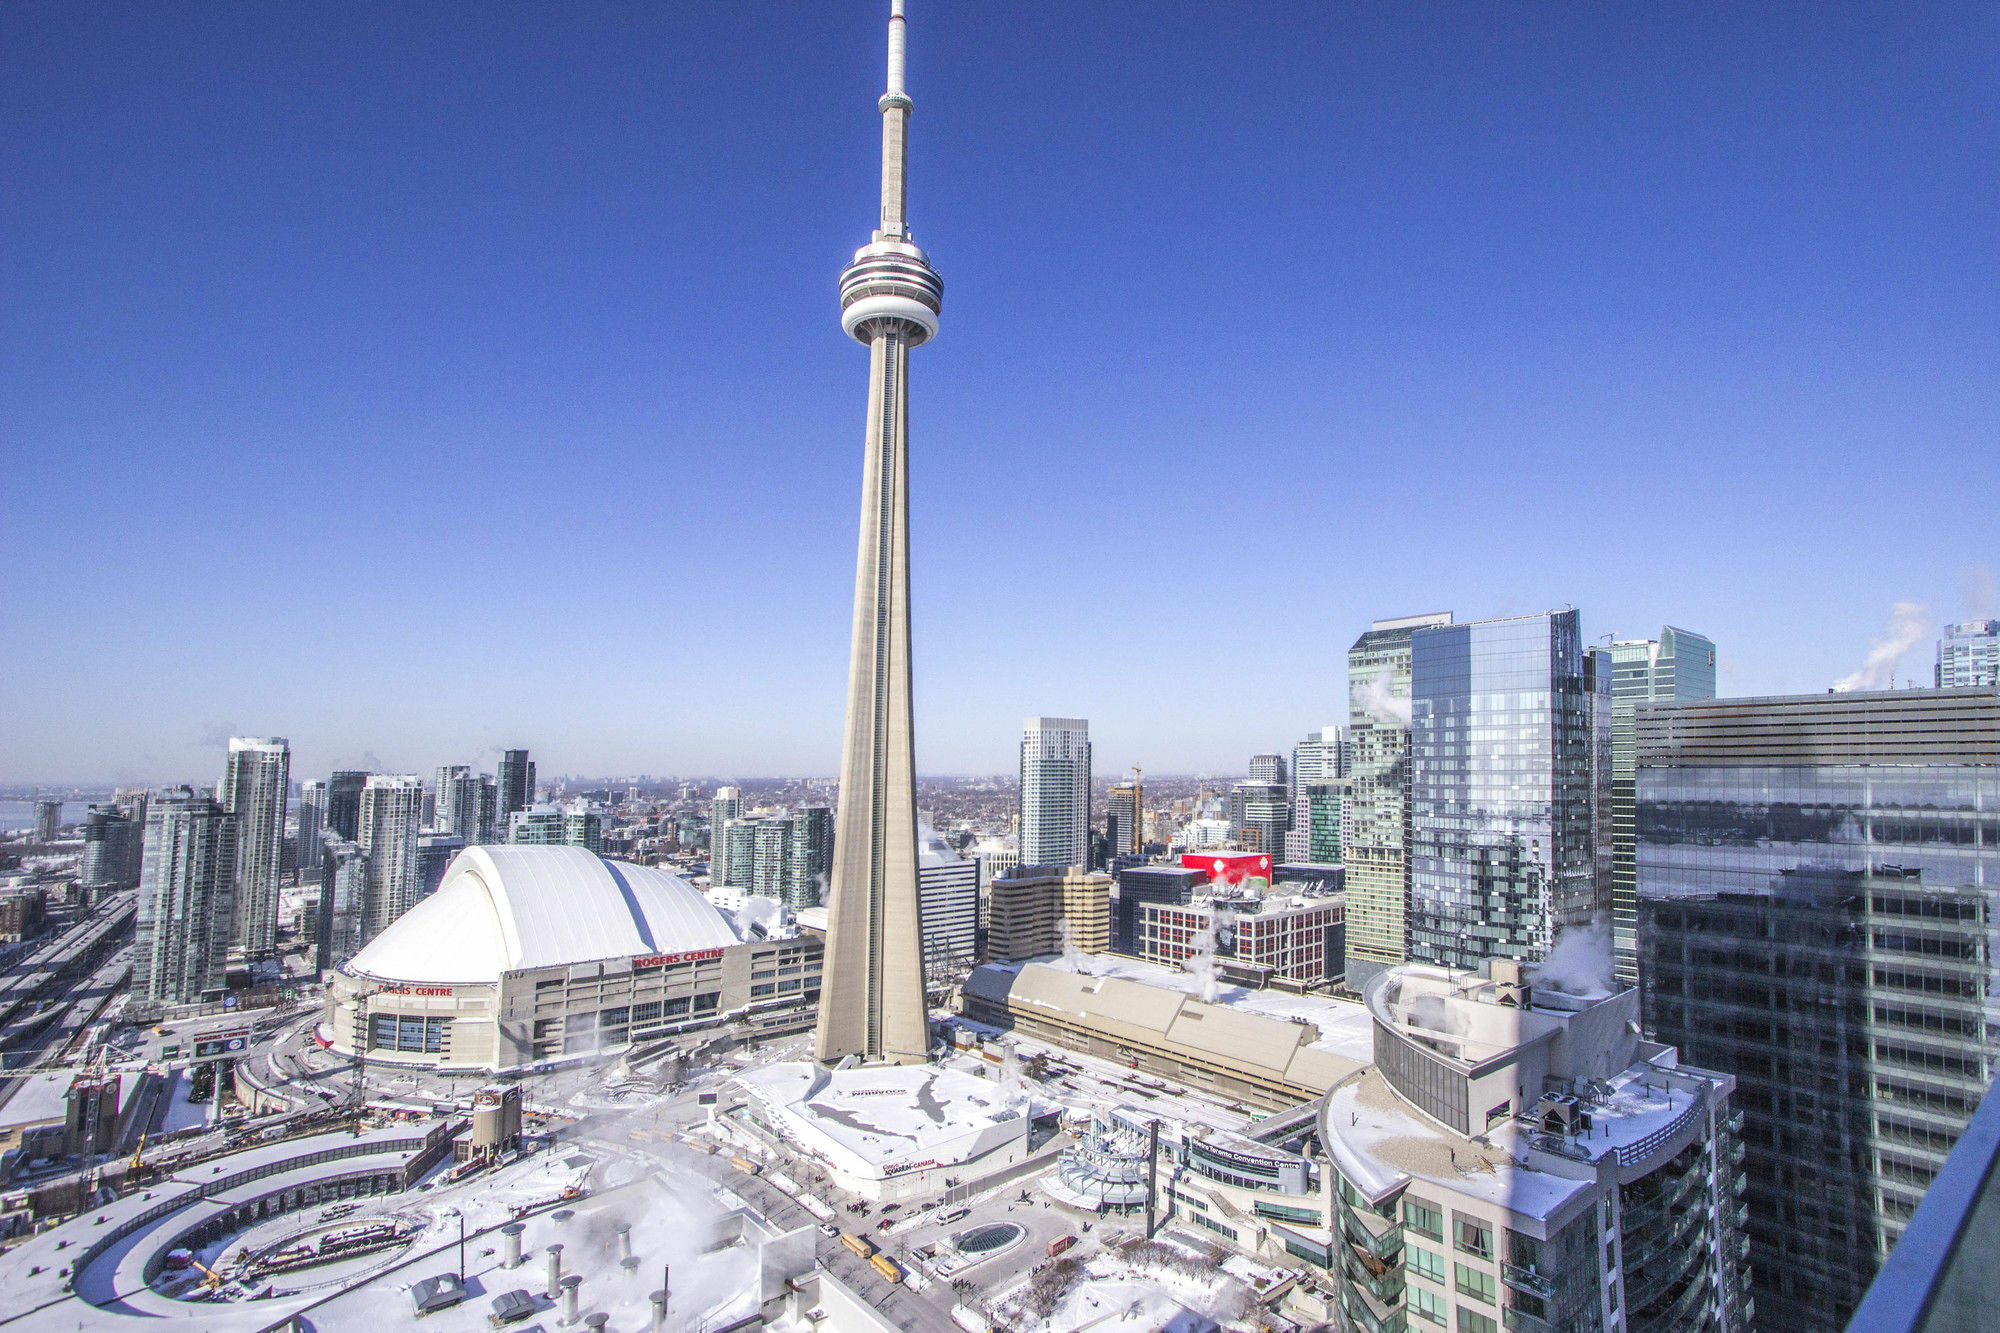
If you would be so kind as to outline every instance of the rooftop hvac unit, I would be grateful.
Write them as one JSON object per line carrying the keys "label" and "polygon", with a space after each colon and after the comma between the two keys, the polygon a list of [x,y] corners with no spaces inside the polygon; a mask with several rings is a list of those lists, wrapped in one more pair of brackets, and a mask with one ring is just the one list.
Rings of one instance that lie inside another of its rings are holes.
{"label": "rooftop hvac unit", "polygon": [[1538,1106],[1539,1118],[1544,1129],[1548,1132],[1565,1136],[1572,1136],[1588,1128],[1588,1119],[1576,1097],[1568,1095],[1544,1096]]}

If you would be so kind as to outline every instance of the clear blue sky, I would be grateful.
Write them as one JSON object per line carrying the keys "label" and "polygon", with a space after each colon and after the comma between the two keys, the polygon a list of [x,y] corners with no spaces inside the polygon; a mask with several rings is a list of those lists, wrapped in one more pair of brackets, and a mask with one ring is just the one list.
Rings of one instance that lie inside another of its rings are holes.
{"label": "clear blue sky", "polygon": [[[1725,694],[1819,689],[1857,667],[1901,600],[1938,622],[1981,610],[2000,562],[2000,85],[1992,5],[1061,5],[912,0],[913,226],[948,282],[943,332],[913,365],[914,574],[919,768],[930,773],[1010,770],[1023,714],[1089,716],[1101,767],[1226,771],[1345,713],[1344,651],[1371,618],[1443,609],[1471,618],[1576,604],[1591,636],[1688,626],[1721,644]],[[873,219],[885,4],[84,5],[17,0],[0,11],[0,513],[0,781],[208,777],[227,729],[290,735],[300,776],[362,761],[408,771],[528,744],[546,772],[832,773],[839,757],[866,359],[838,330],[834,279]],[[1897,674],[1928,679],[1928,637]]]}

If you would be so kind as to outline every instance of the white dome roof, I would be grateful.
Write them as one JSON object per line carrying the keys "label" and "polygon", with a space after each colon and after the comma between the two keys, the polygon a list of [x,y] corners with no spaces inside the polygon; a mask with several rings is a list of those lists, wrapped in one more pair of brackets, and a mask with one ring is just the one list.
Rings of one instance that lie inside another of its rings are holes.
{"label": "white dome roof", "polygon": [[437,890],[395,921],[345,965],[348,972],[384,982],[435,985],[495,984],[503,972],[600,960],[718,948],[742,942],[731,922],[687,882],[663,870],[608,860],[582,848],[555,846],[473,846],[456,856]]}

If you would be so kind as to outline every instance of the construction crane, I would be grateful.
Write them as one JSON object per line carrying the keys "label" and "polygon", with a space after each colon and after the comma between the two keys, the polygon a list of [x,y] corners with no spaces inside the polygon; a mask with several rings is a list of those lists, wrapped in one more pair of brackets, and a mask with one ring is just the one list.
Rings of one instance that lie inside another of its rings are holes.
{"label": "construction crane", "polygon": [[220,1273],[210,1268],[198,1259],[190,1255],[190,1264],[205,1275],[204,1279],[198,1286],[213,1291],[219,1289],[225,1280]]}
{"label": "construction crane", "polygon": [[149,1131],[142,1131],[129,1164],[129,1170],[135,1173],[141,1169],[141,1159],[147,1136]]}

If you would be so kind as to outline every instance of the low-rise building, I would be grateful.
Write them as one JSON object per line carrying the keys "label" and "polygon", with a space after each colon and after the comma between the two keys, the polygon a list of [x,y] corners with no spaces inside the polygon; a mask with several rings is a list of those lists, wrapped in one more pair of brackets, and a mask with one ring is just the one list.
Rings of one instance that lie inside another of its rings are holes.
{"label": "low-rise building", "polygon": [[744,1104],[717,1118],[718,1128],[753,1151],[785,1151],[820,1165],[838,1188],[872,1201],[893,1202],[932,1195],[950,1182],[966,1184],[1027,1159],[1031,1107],[1019,1089],[935,1065],[876,1066],[831,1070],[806,1062],[789,1062],[747,1070],[733,1081],[747,1095]]}
{"label": "low-rise building", "polygon": [[1135,954],[1148,961],[1176,967],[1202,954],[1224,959],[1268,977],[1280,977],[1307,986],[1335,982],[1344,975],[1344,897],[1266,896],[1217,897],[1184,904],[1143,903],[1136,906]]}
{"label": "low-rise building", "polygon": [[42,930],[46,917],[46,895],[40,887],[29,887],[0,892],[0,942],[16,943],[32,937]]}
{"label": "low-rise building", "polygon": [[1286,1255],[1327,1269],[1333,1263],[1335,1201],[1329,1183],[1333,1178],[1312,1155],[1308,1143],[1315,1130],[1312,1114],[1305,1111],[1278,1116],[1242,1132],[1188,1125],[1165,1137],[1157,1170],[1161,1215],[1252,1257],[1270,1259]]}
{"label": "low-rise building", "polygon": [[1196,893],[1208,883],[1208,871],[1183,865],[1147,864],[1125,867],[1118,871],[1111,947],[1116,952],[1138,956],[1140,952],[1138,925],[1140,908],[1146,904],[1184,905],[1193,901]]}
{"label": "low-rise building", "polygon": [[1167,1078],[1221,1100],[1269,1109],[1287,1109],[1321,1096],[1369,1057],[1367,1014],[1360,1005],[1323,996],[1253,989],[1108,954],[1042,963],[989,964],[975,970],[962,989],[960,1005],[967,1019]]}

